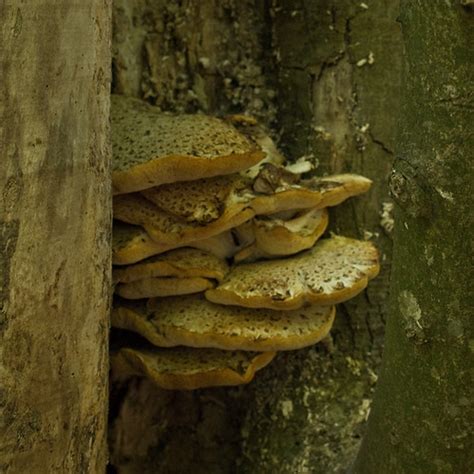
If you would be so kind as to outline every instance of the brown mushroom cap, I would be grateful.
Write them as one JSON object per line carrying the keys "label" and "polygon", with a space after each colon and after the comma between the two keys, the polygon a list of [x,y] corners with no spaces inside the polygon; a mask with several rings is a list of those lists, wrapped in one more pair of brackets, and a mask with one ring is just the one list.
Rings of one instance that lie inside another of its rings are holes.
{"label": "brown mushroom cap", "polygon": [[162,245],[168,245],[172,248],[182,247],[192,242],[207,239],[239,225],[253,217],[254,212],[246,207],[246,203],[235,203],[227,208],[219,218],[206,225],[201,225],[187,222],[162,210],[138,193],[133,193],[114,197],[114,218],[128,223],[142,226],[153,240]]}
{"label": "brown mushroom cap", "polygon": [[253,220],[250,220],[236,227],[231,230],[234,239],[236,243],[236,251],[245,248],[255,242],[255,237]]}
{"label": "brown mushroom cap", "polygon": [[162,210],[189,223],[206,224],[216,220],[226,212],[230,212],[236,206],[240,209],[244,208],[252,197],[247,180],[237,174],[232,175],[168,184],[146,190],[141,193]]}
{"label": "brown mushroom cap", "polygon": [[316,210],[312,209],[301,212],[293,218],[287,221],[279,219],[271,219],[253,218],[253,224],[255,243],[248,248],[245,248],[235,255],[234,260],[237,263],[246,260],[260,258],[270,258],[278,256],[282,256],[293,255],[307,249],[312,247],[325,231],[328,224],[328,214],[327,209]]}
{"label": "brown mushroom cap", "polygon": [[259,148],[265,153],[265,158],[255,166],[241,172],[245,177],[254,178],[260,173],[262,168],[266,163],[270,163],[274,165],[281,166],[285,163],[286,160],[284,156],[278,149],[275,143],[263,126],[257,123],[255,119],[251,120],[248,116],[236,115],[226,117],[226,119],[231,121],[236,127],[240,131],[252,141],[258,144]]}
{"label": "brown mushroom cap", "polygon": [[314,344],[326,336],[332,325],[335,313],[334,307],[324,307],[312,306],[296,311],[283,312],[265,309],[250,309],[238,307],[216,305],[206,300],[199,295],[174,297],[145,301],[117,301],[112,312],[112,326],[119,328],[135,331],[157,346],[170,347],[181,345],[193,347],[210,347],[228,350],[273,351],[297,349]]}
{"label": "brown mushroom cap", "polygon": [[198,277],[188,278],[169,278],[146,278],[126,283],[118,284],[115,288],[115,293],[124,298],[135,300],[137,299],[191,294],[203,292],[215,286],[212,280]]}
{"label": "brown mushroom cap", "polygon": [[348,198],[365,192],[370,188],[372,181],[362,176],[351,174],[341,174],[301,181],[297,184],[292,184],[284,185],[276,189],[273,194],[261,194],[256,196],[252,201],[251,206],[254,210],[256,215],[265,215],[272,214],[288,210],[303,209],[311,208],[316,209],[338,205]]}
{"label": "brown mushroom cap", "polygon": [[199,249],[214,255],[219,258],[223,259],[232,257],[236,252],[236,246],[234,239],[230,230],[228,230],[203,240],[195,241],[187,244],[187,246]]}
{"label": "brown mushroom cap", "polygon": [[270,255],[281,256],[291,255],[312,247],[325,231],[328,224],[328,211],[325,209],[311,209],[300,213],[295,217],[287,221],[275,219],[270,219],[254,218],[254,229],[257,247],[262,251]]}
{"label": "brown mushroom cap", "polygon": [[157,108],[139,100],[113,94],[111,102],[111,123],[113,154],[113,170],[112,177],[114,194],[130,193],[167,183],[192,180],[234,173],[248,168],[256,164],[264,158],[264,153],[253,143],[230,124],[217,118],[199,114],[192,115],[186,114],[174,115],[162,112]]}
{"label": "brown mushroom cap", "polygon": [[151,239],[142,227],[117,221],[114,221],[112,236],[112,260],[114,265],[123,265],[137,262],[153,255],[169,250],[169,246],[159,244]]}
{"label": "brown mushroom cap", "polygon": [[[160,244],[154,241],[141,226],[129,224],[114,220],[112,246],[112,260],[114,265],[129,265],[143,260],[154,255],[160,254],[176,247],[176,244]],[[228,258],[235,254],[236,248],[234,240],[229,230],[206,239],[187,243],[185,245],[211,253],[220,258]]]}
{"label": "brown mushroom cap", "polygon": [[145,349],[123,348],[116,353],[111,354],[111,365],[115,376],[126,376],[135,375],[147,377],[158,386],[163,389],[180,390],[190,390],[207,387],[220,386],[231,386],[249,383],[254,378],[255,372],[267,366],[275,356],[276,352],[266,352],[262,353],[238,351],[226,351],[214,349],[198,349],[183,347],[169,349]]}
{"label": "brown mushroom cap", "polygon": [[251,263],[259,260],[266,259],[271,259],[276,257],[271,255],[270,255],[260,250],[254,242],[252,244],[238,251],[234,256],[233,262],[236,264],[247,263]]}
{"label": "brown mushroom cap", "polygon": [[353,297],[365,288],[369,280],[377,275],[379,270],[378,253],[373,243],[337,236],[320,241],[311,249],[296,256],[284,259],[238,265],[233,268],[226,278],[217,288],[206,291],[205,295],[211,302],[227,305],[237,305],[252,308],[268,308],[280,310],[298,309],[307,303],[326,305],[337,304]]}
{"label": "brown mushroom cap", "polygon": [[267,195],[270,194],[274,194],[277,190],[290,187],[298,184],[300,180],[300,176],[289,171],[281,166],[277,166],[271,163],[265,163],[260,166],[259,173],[254,180],[252,185],[254,192]]}
{"label": "brown mushroom cap", "polygon": [[167,277],[185,278],[198,277],[213,279],[221,281],[229,271],[229,267],[226,261],[213,255],[198,249],[188,248],[181,248],[151,257],[139,263],[126,267],[113,269],[114,281],[118,283],[128,283],[146,278]]}

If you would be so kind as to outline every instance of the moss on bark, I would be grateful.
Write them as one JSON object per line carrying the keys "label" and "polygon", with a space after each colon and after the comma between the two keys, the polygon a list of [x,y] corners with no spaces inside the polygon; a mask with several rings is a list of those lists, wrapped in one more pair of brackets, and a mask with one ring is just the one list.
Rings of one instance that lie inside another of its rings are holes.
{"label": "moss on bark", "polygon": [[472,75],[472,14],[457,2],[431,2],[421,0],[403,2],[401,16],[405,45],[407,65],[404,82],[400,131],[397,147],[397,157],[391,181],[393,195],[397,202],[393,275],[390,296],[390,317],[388,322],[383,367],[370,420],[368,433],[356,464],[355,472],[367,473],[470,472],[474,464],[474,410],[472,396],[473,365],[472,280],[472,267],[465,258],[472,253],[471,242],[465,235],[472,227],[472,164],[470,158],[473,146],[472,117],[473,96]]}

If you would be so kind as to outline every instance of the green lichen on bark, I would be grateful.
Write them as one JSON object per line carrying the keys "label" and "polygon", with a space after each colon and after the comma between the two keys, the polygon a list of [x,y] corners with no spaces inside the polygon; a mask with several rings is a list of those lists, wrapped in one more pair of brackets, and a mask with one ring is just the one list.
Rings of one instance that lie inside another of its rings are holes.
{"label": "green lichen on bark", "polygon": [[457,2],[433,2],[420,0],[403,2],[401,16],[407,60],[400,127],[392,189],[398,205],[395,232],[394,264],[383,368],[369,424],[369,430],[355,468],[355,472],[367,473],[471,472],[474,465],[474,409],[472,395],[473,366],[472,279],[472,266],[466,258],[472,254],[472,243],[465,233],[473,228],[472,213],[473,178],[470,154],[473,148],[472,113],[474,92],[472,82],[472,14]]}

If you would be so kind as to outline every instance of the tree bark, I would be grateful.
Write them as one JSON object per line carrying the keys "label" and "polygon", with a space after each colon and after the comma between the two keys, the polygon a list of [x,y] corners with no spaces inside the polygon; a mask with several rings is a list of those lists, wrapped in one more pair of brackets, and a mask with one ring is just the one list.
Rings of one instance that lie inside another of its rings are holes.
{"label": "tree bark", "polygon": [[159,0],[119,0],[114,3],[114,91],[142,97],[166,110],[189,111],[202,110],[211,113],[248,112],[270,127],[291,160],[307,154],[317,166],[316,173],[353,172],[364,174],[375,181],[371,193],[331,210],[331,230],[349,236],[373,239],[382,253],[382,272],[365,293],[339,308],[331,344],[280,354],[250,385],[239,388],[200,390],[192,393],[160,391],[145,380],[115,387],[112,397],[111,458],[119,473],[186,472],[207,473],[343,472],[356,456],[368,412],[381,353],[391,254],[391,217],[387,183],[393,159],[401,58],[398,1],[380,0],[363,7],[359,1],[341,0],[296,1],[232,0],[187,0],[178,5]]}
{"label": "tree bark", "polygon": [[391,179],[391,191],[397,203],[394,257],[390,298],[390,316],[387,326],[383,367],[366,436],[353,471],[360,473],[471,473],[474,465],[474,408],[472,396],[473,367],[472,266],[465,258],[472,255],[472,242],[466,235],[472,228],[473,189],[472,154],[473,145],[472,116],[474,91],[472,79],[473,12],[455,2],[406,1],[402,1],[401,18],[406,54],[406,63],[397,157]]}
{"label": "tree bark", "polygon": [[110,267],[111,195],[108,131],[111,1],[91,0],[72,2],[68,0],[24,2],[19,0],[8,0],[0,5],[0,62],[0,147],[2,154],[0,178],[0,469],[2,473],[97,473],[105,471],[106,447],[108,348],[108,321],[111,282]]}
{"label": "tree bark", "polygon": [[386,314],[392,243],[390,206],[387,183],[392,164],[400,82],[401,50],[400,30],[397,23],[398,1],[386,0],[367,2],[367,9],[360,2],[332,0],[304,1],[281,0],[273,3],[272,28],[272,47],[277,60],[279,123],[282,133],[281,143],[290,157],[307,156],[317,164],[316,174],[346,172],[361,173],[374,181],[370,192],[330,210],[330,230],[343,235],[372,240],[380,250],[382,267],[380,274],[360,296],[337,307],[336,322],[332,330],[333,347],[328,351],[318,346],[301,351],[281,354],[249,388],[252,396],[243,424],[242,472],[344,472],[356,455],[370,408],[382,347],[384,321]]}

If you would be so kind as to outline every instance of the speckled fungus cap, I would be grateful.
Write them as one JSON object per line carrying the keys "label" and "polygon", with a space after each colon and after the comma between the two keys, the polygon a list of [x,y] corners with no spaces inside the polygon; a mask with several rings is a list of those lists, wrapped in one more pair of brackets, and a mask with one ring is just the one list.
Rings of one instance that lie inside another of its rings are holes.
{"label": "speckled fungus cap", "polygon": [[285,169],[285,167],[276,165],[272,163],[262,163],[259,167],[259,172],[253,181],[253,185],[252,186],[255,193],[266,194],[274,194],[277,190],[287,188],[297,184],[300,180],[300,176]]}
{"label": "speckled fungus cap", "polygon": [[212,236],[206,239],[198,241],[194,241],[185,245],[195,248],[199,249],[216,256],[219,258],[229,258],[233,256],[236,252],[236,246],[231,230],[228,230]]}
{"label": "speckled fungus cap", "polygon": [[262,168],[267,162],[277,166],[281,166],[285,163],[286,159],[282,153],[278,149],[275,143],[268,133],[260,123],[259,125],[254,118],[243,115],[231,115],[224,118],[231,122],[241,132],[248,137],[260,147],[265,154],[265,158],[256,165],[241,173],[250,178],[254,178],[258,175]]}
{"label": "speckled fungus cap", "polygon": [[[128,224],[118,221],[114,221],[113,229],[112,250],[112,260],[114,265],[129,265],[143,260],[154,255],[160,254],[176,247],[175,243],[160,244],[154,241],[141,226]],[[187,246],[199,249],[211,253],[219,258],[227,258],[235,254],[236,248],[234,240],[229,230],[206,239],[186,243]]]}
{"label": "speckled fungus cap", "polygon": [[148,257],[168,250],[169,246],[159,244],[153,241],[142,227],[125,223],[118,221],[114,221],[112,236],[112,262],[116,265],[124,265],[134,263]]}
{"label": "speckled fungus cap", "polygon": [[290,220],[255,218],[254,223],[255,240],[258,248],[269,255],[291,255],[312,247],[318,238],[323,234],[327,227],[328,223],[328,213],[327,209],[312,209],[301,212]]}
{"label": "speckled fungus cap", "polygon": [[114,218],[128,223],[142,226],[150,237],[157,243],[175,248],[181,247],[195,241],[207,239],[239,225],[253,217],[254,213],[251,209],[247,208],[245,203],[236,203],[225,210],[219,218],[206,225],[188,222],[167,212],[162,210],[138,193],[115,196],[113,204]]}
{"label": "speckled fungus cap", "polygon": [[230,123],[217,118],[199,114],[186,114],[174,115],[162,112],[157,108],[139,100],[123,96],[113,95],[111,102],[111,124],[113,155],[113,170],[112,177],[114,194],[130,193],[167,183],[192,180],[233,173],[249,168],[264,158],[264,154],[257,145],[235,129]]}
{"label": "speckled fungus cap", "polygon": [[114,282],[121,283],[128,283],[146,278],[167,277],[183,278],[200,277],[214,279],[221,282],[230,269],[227,263],[224,259],[198,249],[188,248],[181,248],[151,257],[139,263],[125,267],[113,269]]}
{"label": "speckled fungus cap", "polygon": [[338,205],[348,198],[365,192],[370,188],[372,181],[362,176],[351,174],[341,174],[301,181],[296,184],[284,184],[271,190],[266,194],[257,194],[252,201],[251,205],[254,210],[256,215],[272,214],[288,210],[303,209],[311,208],[316,209]]}
{"label": "speckled fungus cap", "polygon": [[235,255],[234,261],[237,262],[259,258],[270,258],[278,256],[285,256],[295,254],[312,247],[326,229],[328,224],[328,214],[327,209],[323,209],[317,210],[312,209],[299,212],[293,219],[285,220],[274,218],[253,218],[253,229],[255,237],[255,242],[248,247],[243,249]]}
{"label": "speckled fungus cap", "polygon": [[305,304],[333,305],[350,299],[365,288],[369,280],[377,275],[379,270],[378,252],[373,243],[337,236],[319,241],[312,249],[293,257],[262,262],[238,265],[233,268],[226,278],[217,288],[209,290],[204,294],[210,301],[225,305],[236,305],[253,308],[270,308],[280,310],[287,310],[300,308]]}
{"label": "speckled fungus cap", "polygon": [[232,233],[238,249],[239,250],[248,246],[255,242],[254,224],[252,219],[232,229]]}
{"label": "speckled fungus cap", "polygon": [[247,180],[237,174],[232,175],[168,184],[146,190],[141,193],[158,207],[168,213],[191,223],[206,224],[216,220],[226,212],[232,212],[232,208],[237,206],[239,209],[243,209],[253,197]]}
{"label": "speckled fungus cap", "polygon": [[146,349],[124,348],[115,353],[111,354],[111,365],[114,375],[120,377],[134,375],[147,377],[160,388],[176,390],[190,390],[207,387],[222,386],[232,386],[250,383],[255,376],[255,372],[263,368],[270,363],[275,356],[276,352],[266,352],[262,353],[238,351],[226,351],[214,349],[198,349],[183,347],[168,349]]}
{"label": "speckled fungus cap", "polygon": [[214,304],[197,295],[192,296],[174,297],[144,301],[116,301],[112,314],[112,326],[137,332],[155,345],[165,347],[181,345],[193,347],[208,347],[228,350],[273,351],[297,349],[314,344],[327,335],[334,320],[335,308],[330,306],[320,307],[313,305],[297,311],[282,312],[265,309],[252,309]]}
{"label": "speckled fungus cap", "polygon": [[199,277],[183,278],[164,277],[160,278],[146,278],[130,282],[118,284],[115,288],[115,293],[124,298],[131,299],[137,299],[192,294],[202,292],[215,286],[214,282],[208,279]]}

